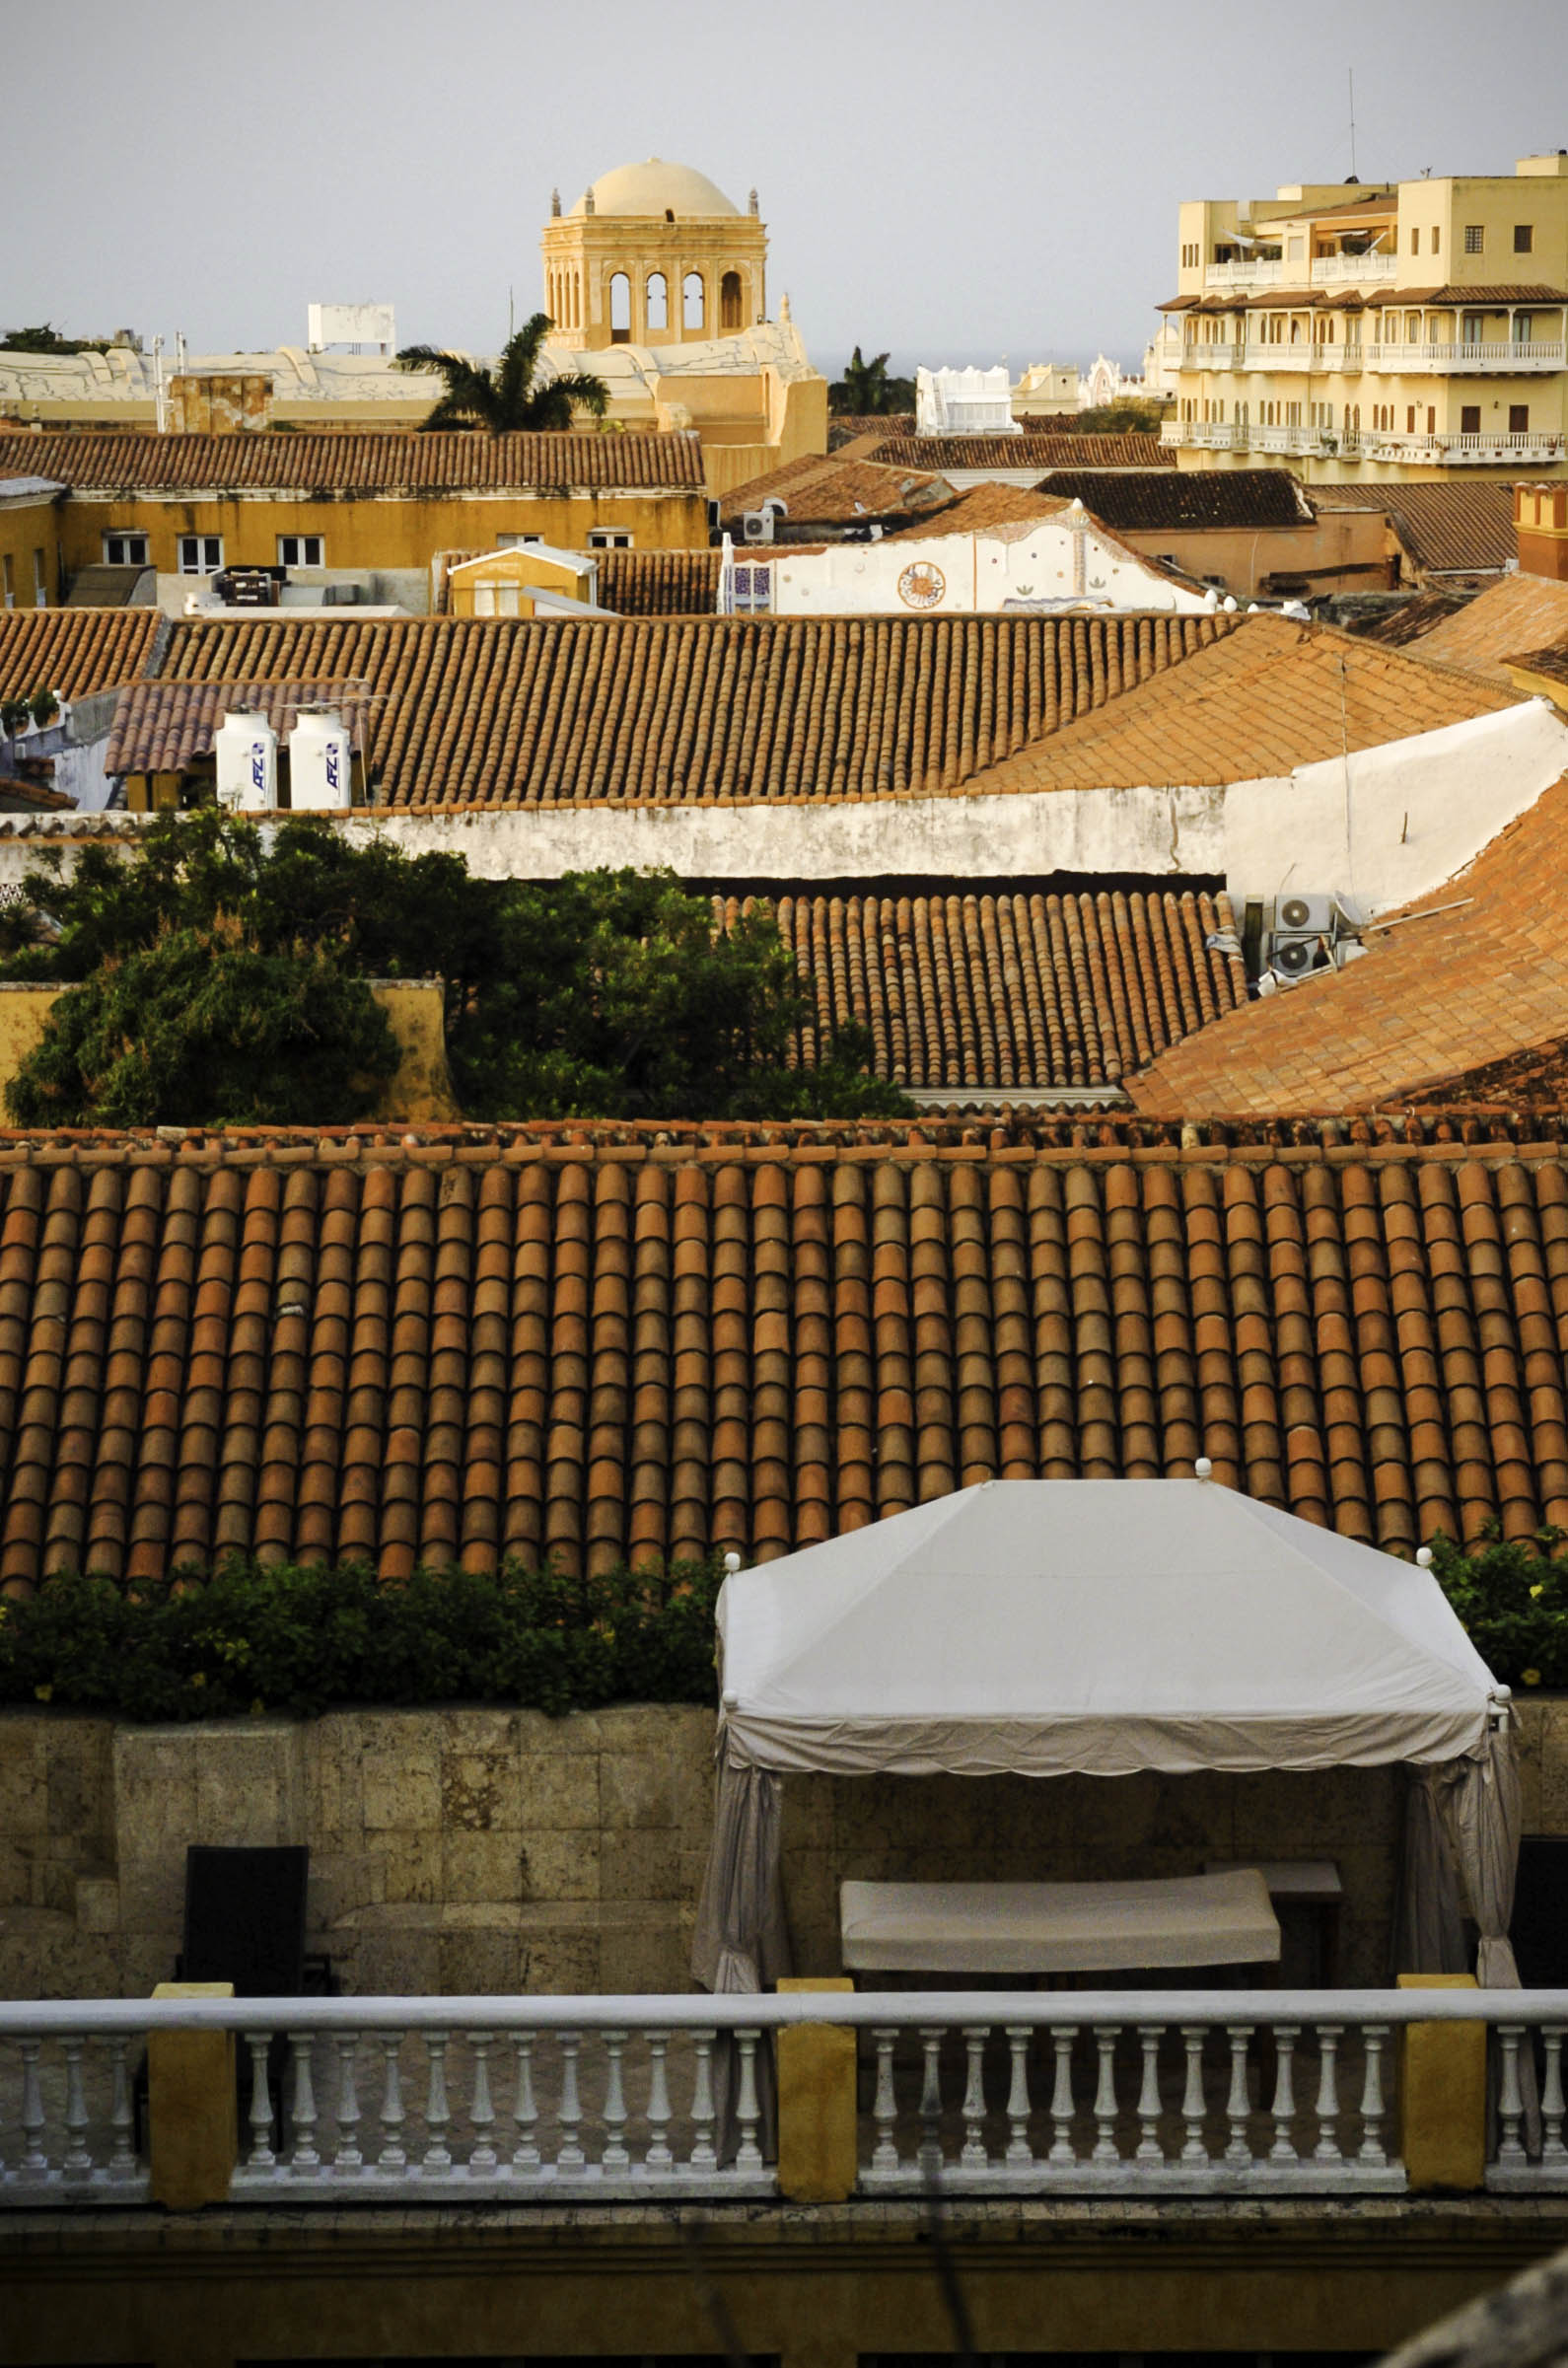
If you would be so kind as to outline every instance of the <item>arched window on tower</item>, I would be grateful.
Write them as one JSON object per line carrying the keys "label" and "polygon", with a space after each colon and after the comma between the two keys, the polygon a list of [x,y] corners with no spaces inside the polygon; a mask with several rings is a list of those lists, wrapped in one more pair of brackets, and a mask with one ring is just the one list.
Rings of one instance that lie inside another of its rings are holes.
{"label": "arched window on tower", "polygon": [[613,274],[609,283],[610,305],[610,335],[612,343],[629,342],[631,334],[630,316],[630,283],[628,274],[622,271]]}
{"label": "arched window on tower", "polygon": [[731,270],[724,273],[721,281],[720,298],[720,329],[725,332],[739,331],[744,325],[742,309],[743,301],[742,279],[738,271]]}
{"label": "arched window on tower", "polygon": [[669,327],[668,305],[668,287],[665,275],[657,271],[649,275],[646,291],[647,324],[650,331],[666,331]]}
{"label": "arched window on tower", "polygon": [[704,282],[700,273],[694,271],[686,274],[682,283],[683,326],[687,331],[701,331],[705,325],[706,311]]}

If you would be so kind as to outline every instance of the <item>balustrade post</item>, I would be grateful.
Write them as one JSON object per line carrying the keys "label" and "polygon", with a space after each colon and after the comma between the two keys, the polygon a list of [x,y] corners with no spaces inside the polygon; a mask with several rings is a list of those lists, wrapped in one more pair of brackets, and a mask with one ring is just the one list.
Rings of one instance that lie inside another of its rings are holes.
{"label": "balustrade post", "polygon": [[1545,2025],[1543,2029],[1545,2063],[1541,2101],[1542,2134],[1541,2163],[1560,2164],[1568,2160],[1568,2147],[1563,2142],[1564,2097],[1562,2073],[1563,2025]]}
{"label": "balustrade post", "polygon": [[1319,2077],[1316,2111],[1319,2134],[1314,2150],[1314,2160],[1326,2165],[1340,2165],[1343,2159],[1337,2136],[1339,2106],[1337,2090],[1337,2050],[1344,2026],[1321,2024],[1317,2027],[1319,2045]]}
{"label": "balustrade post", "polygon": [[81,2065],[86,2040],[72,2034],[61,2042],[66,2065],[66,2094],[64,2112],[66,2146],[61,2169],[67,2176],[76,2177],[91,2173],[93,2166],[91,2154],[85,2142],[88,2117]]}
{"label": "balustrade post", "polygon": [[1028,2072],[1028,2057],[1032,2031],[1029,2025],[1010,2025],[1006,2030],[1010,2052],[1010,2081],[1007,2108],[1010,2133],[1005,2158],[1008,2164],[1016,2168],[1033,2166],[1034,2159],[1029,2136],[1031,2106]]}
{"label": "balustrade post", "polygon": [[1520,2073],[1520,2050],[1527,2029],[1523,2024],[1499,2024],[1497,2028],[1501,2051],[1501,2071],[1499,2105],[1500,2133],[1498,2159],[1499,2165],[1523,2165],[1528,2159],[1521,2133],[1524,2111],[1524,2101]]}
{"label": "balustrade post", "polygon": [[876,2027],[873,2034],[876,2053],[876,2084],[873,2110],[876,2137],[872,2166],[876,2172],[895,2172],[900,2165],[894,2138],[896,2105],[893,2078],[893,2056],[897,2034],[896,2028]]}
{"label": "balustrade post", "polygon": [[315,2143],[315,2130],[318,2118],[313,2087],[313,2035],[309,2032],[289,2034],[293,2075],[293,2098],[292,2117],[293,2142],[289,2166],[292,2173],[320,2169],[321,2157]]}
{"label": "balustrade post", "polygon": [[484,2176],[494,2173],[498,2166],[498,2158],[491,2136],[496,2117],[490,2090],[488,2058],[495,2040],[493,2033],[475,2031],[468,2036],[473,2064],[472,2093],[468,2118],[474,2135],[467,2166],[469,2173]]}
{"label": "balustrade post", "polygon": [[652,2030],[647,2035],[650,2057],[649,2098],[646,2117],[650,2129],[650,2138],[643,2166],[647,2172],[663,2175],[673,2172],[675,2159],[668,2141],[668,2126],[673,2117],[668,2082],[668,2053],[670,2034],[667,2030]]}
{"label": "balustrade post", "polygon": [[1207,2028],[1202,2025],[1181,2025],[1185,2058],[1185,2080],[1181,2112],[1185,2129],[1185,2136],[1180,2159],[1187,2164],[1207,2164],[1209,2158],[1204,2136],[1206,2114],[1202,2054]]}
{"label": "balustrade post", "polygon": [[250,2056],[251,2076],[249,2117],[251,2143],[247,2168],[258,2172],[275,2170],[277,2158],[272,2146],[272,2109],[269,2084],[270,2034],[263,2032],[249,2032],[243,2035]]}
{"label": "balustrade post", "polygon": [[107,2043],[111,2068],[110,2121],[112,2138],[108,2169],[111,2180],[120,2181],[134,2176],[136,2169],[134,2145],[134,2117],[128,2069],[128,2045],[125,2039],[113,2036]]}
{"label": "balustrade post", "polygon": [[48,2157],[42,2143],[45,2119],[38,2069],[41,2044],[38,2040],[23,2039],[18,2043],[23,2071],[20,2124],[23,2135],[23,2150],[19,2167],[23,2173],[36,2177],[48,2171]]}
{"label": "balustrade post", "polygon": [[607,2059],[606,2099],[603,2112],[606,2134],[601,2160],[601,2169],[612,2175],[630,2170],[630,2154],[624,2142],[624,2126],[628,2117],[623,2085],[623,2059],[628,2034],[623,2030],[608,2030],[603,2034]]}
{"label": "balustrade post", "polygon": [[1365,2056],[1361,2115],[1363,2137],[1358,2159],[1369,2167],[1385,2166],[1388,2158],[1381,2134],[1386,2109],[1382,2084],[1382,2055],[1390,2026],[1377,2024],[1362,2026]]}
{"label": "balustrade post", "polygon": [[1050,2111],[1054,2137],[1047,2157],[1048,2163],[1064,2167],[1073,2165],[1077,2160],[1072,2141],[1072,2128],[1075,2113],[1072,2085],[1072,2053],[1078,2027],[1052,2025],[1051,2030],[1054,2059],[1053,2090]]}
{"label": "balustrade post", "polygon": [[919,2171],[928,2182],[937,2182],[942,2172],[940,2055],[944,2028],[940,2026],[920,2026],[920,2035],[923,2050],[923,2070],[920,2112],[922,2134],[918,2154]]}
{"label": "balustrade post", "polygon": [[561,2092],[557,2117],[562,2134],[556,2158],[557,2171],[570,2173],[586,2169],[586,2156],[579,2140],[579,2130],[582,2115],[578,2084],[578,2070],[581,2033],[574,2030],[560,2033],[561,2070]]}
{"label": "balustrade post", "polygon": [[1230,2134],[1224,2156],[1226,2162],[1234,2166],[1251,2166],[1252,2156],[1247,2131],[1250,2110],[1247,2057],[1248,2045],[1254,2027],[1249,2025],[1226,2025],[1230,2045],[1231,2077],[1226,2112]]}
{"label": "balustrade post", "polygon": [[364,2168],[364,2157],[357,2140],[357,2128],[361,2116],[357,2092],[356,2057],[359,2036],[356,2032],[336,2035],[337,2078],[333,2117],[337,2134],[331,2167],[334,2173],[356,2173]]}
{"label": "balustrade post", "polygon": [[407,2156],[401,2136],[405,2116],[401,2101],[399,2056],[403,2033],[383,2033],[380,2042],[383,2057],[383,2096],[378,2117],[383,2131],[383,2142],[378,2158],[377,2170],[390,2175],[401,2174],[407,2167]]}
{"label": "balustrade post", "polygon": [[1159,2042],[1164,2033],[1165,2025],[1140,2025],[1138,2029],[1142,2055],[1142,2078],[1137,2111],[1142,2135],[1135,2152],[1135,2160],[1147,2164],[1164,2164],[1165,2155],[1157,2134],[1161,2109],[1158,2069]]}
{"label": "balustrade post", "polygon": [[735,2169],[746,2174],[760,2172],[763,2166],[757,2133],[760,2115],[756,2079],[756,2054],[761,2035],[758,2030],[737,2030],[736,2037],[739,2064],[739,2076],[736,2115],[740,2132]]}
{"label": "balustrade post", "polygon": [[536,2034],[532,2030],[522,2030],[513,2035],[516,2071],[515,2097],[512,2117],[519,2134],[512,2158],[513,2169],[528,2177],[537,2177],[541,2171],[541,2159],[535,2135],[538,2115],[533,2080],[533,2052]]}
{"label": "balustrade post", "polygon": [[1091,2159],[1098,2163],[1116,2163],[1120,2159],[1114,2137],[1116,2103],[1114,2084],[1114,2051],[1119,2026],[1096,2025],[1094,2031],[1098,2052],[1098,2081],[1093,2110],[1098,2132]]}
{"label": "balustrade post", "polygon": [[713,2053],[717,2034],[711,2029],[693,2032],[694,2066],[691,2114],[693,2140],[689,2169],[706,2175],[718,2169],[715,2141],[716,2117],[713,2083]]}
{"label": "balustrade post", "polygon": [[983,2050],[989,2028],[984,2025],[963,2026],[966,2056],[966,2074],[962,2113],[965,2134],[961,2154],[961,2164],[967,2169],[984,2169],[989,2161],[983,2137],[984,2097],[983,2092]]}
{"label": "balustrade post", "polygon": [[1272,2111],[1275,2133],[1268,2160],[1283,2165],[1295,2165],[1300,2158],[1291,2132],[1296,2111],[1293,2087],[1293,2061],[1295,2045],[1301,2026],[1278,2024],[1273,2029],[1276,2062],[1275,2090]]}

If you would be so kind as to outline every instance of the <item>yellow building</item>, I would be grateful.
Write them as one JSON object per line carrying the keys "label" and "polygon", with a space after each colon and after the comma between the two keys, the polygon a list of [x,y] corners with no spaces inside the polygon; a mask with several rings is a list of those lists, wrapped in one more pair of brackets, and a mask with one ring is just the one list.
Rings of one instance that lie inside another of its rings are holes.
{"label": "yellow building", "polygon": [[624,342],[658,347],[736,334],[765,321],[765,236],[754,188],[745,216],[708,178],[691,168],[652,158],[611,172],[587,190],[563,217],[557,192],[543,237],[544,307],[556,324],[556,342],[574,350],[597,351]]}
{"label": "yellow building", "polygon": [[60,482],[25,465],[35,457],[27,451],[8,463],[0,463],[0,604],[6,611],[57,606],[61,595],[61,505],[64,489]]}
{"label": "yellow building", "polygon": [[597,608],[597,561],[589,555],[555,550],[540,542],[487,552],[450,566],[446,572],[446,611],[457,616],[529,616]]}
{"label": "yellow building", "polygon": [[[53,479],[54,491],[17,516],[50,522],[64,578],[104,564],[154,569],[163,599],[203,590],[216,572],[237,568],[286,570],[291,582],[337,595],[333,579],[381,578],[373,597],[408,608],[428,607],[432,562],[449,550],[492,551],[505,542],[540,541],[567,551],[705,546],[710,527],[701,447],[692,433],[541,435],[409,434],[391,431],[375,435],[240,433],[189,436],[69,433],[0,435],[0,478]],[[32,600],[31,544],[43,537],[28,525],[14,560],[19,603]]]}
{"label": "yellow building", "polygon": [[1161,431],[1183,466],[1249,466],[1260,456],[1285,455],[1307,478],[1395,479],[1454,469],[1568,475],[1568,153],[1521,159],[1512,177],[1427,179],[1372,187],[1357,183],[1288,185],[1265,201],[1192,201],[1179,207],[1179,295],[1163,310],[1182,323],[1176,416]]}

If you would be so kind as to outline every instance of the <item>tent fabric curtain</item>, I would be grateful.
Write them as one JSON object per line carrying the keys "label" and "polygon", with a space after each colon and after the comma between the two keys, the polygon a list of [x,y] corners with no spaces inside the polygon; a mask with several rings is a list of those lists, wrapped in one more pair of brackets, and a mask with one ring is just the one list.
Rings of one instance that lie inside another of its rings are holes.
{"label": "tent fabric curtain", "polygon": [[[713,1834],[697,1913],[691,1963],[694,1979],[711,1993],[755,1994],[772,1987],[793,1971],[781,1876],[782,1787],[779,1775],[753,1765],[732,1764],[721,1738]],[[737,2052],[733,2040],[722,2034],[713,2051],[719,2160],[733,2161],[740,2137],[736,2114]],[[771,2047],[765,2040],[755,2053],[760,2144],[765,2160],[776,2158],[776,2090]]]}
{"label": "tent fabric curtain", "polygon": [[1395,1973],[1460,1974],[1470,1971],[1464,1942],[1463,1913],[1455,1866],[1439,1804],[1435,1769],[1411,1767],[1406,1798],[1402,1859],[1394,1935],[1393,1969]]}

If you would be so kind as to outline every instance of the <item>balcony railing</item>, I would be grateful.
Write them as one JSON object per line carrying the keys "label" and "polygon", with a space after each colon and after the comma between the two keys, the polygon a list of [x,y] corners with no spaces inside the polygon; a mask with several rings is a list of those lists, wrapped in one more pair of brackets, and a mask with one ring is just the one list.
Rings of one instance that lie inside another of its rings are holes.
{"label": "balcony railing", "polygon": [[1311,286],[1318,287],[1368,285],[1391,280],[1396,276],[1397,258],[1393,253],[1372,252],[1357,254],[1337,254],[1314,259],[1311,266]]}
{"label": "balcony railing", "polygon": [[1210,264],[1204,269],[1204,289],[1216,291],[1245,288],[1258,288],[1280,284],[1285,266],[1280,259],[1261,260],[1239,259],[1223,263]]}
{"label": "balcony railing", "polygon": [[1247,349],[1243,342],[1190,340],[1183,345],[1179,367],[1189,371],[1212,370],[1229,370],[1242,367]]}
{"label": "balcony railing", "polygon": [[[249,2202],[556,2201],[775,2196],[778,2173],[763,2156],[758,2060],[771,2036],[798,2024],[849,2026],[858,2033],[870,2111],[859,2116],[858,2195],[943,2189],[972,2193],[1163,2195],[1403,2191],[1407,2180],[1390,2131],[1401,2026],[1451,2022],[1488,2025],[1499,2069],[1497,2133],[1486,2160],[1485,2185],[1503,2190],[1568,2189],[1562,2064],[1568,1991],[1369,1990],[797,1993],[782,1996],[451,1997],[0,2004],[0,2204],[141,2203],[153,2183],[135,2140],[131,2069],[143,2039],[192,2031],[234,2033],[245,2069],[246,2132],[229,2196]],[[1526,2108],[1525,2062],[1538,2045],[1542,2069],[1539,2141]],[[794,2094],[781,2064],[779,2114],[819,2110],[811,2083]],[[735,2106],[728,2131],[718,2101],[728,2086]]]}
{"label": "balcony railing", "polygon": [[1488,341],[1373,343],[1366,350],[1371,368],[1389,371],[1410,371],[1533,373],[1557,370],[1564,366],[1565,342],[1492,340]]}
{"label": "balcony railing", "polygon": [[1551,432],[1420,434],[1383,430],[1363,432],[1365,455],[1374,460],[1460,466],[1535,464],[1564,458],[1565,435]]}

